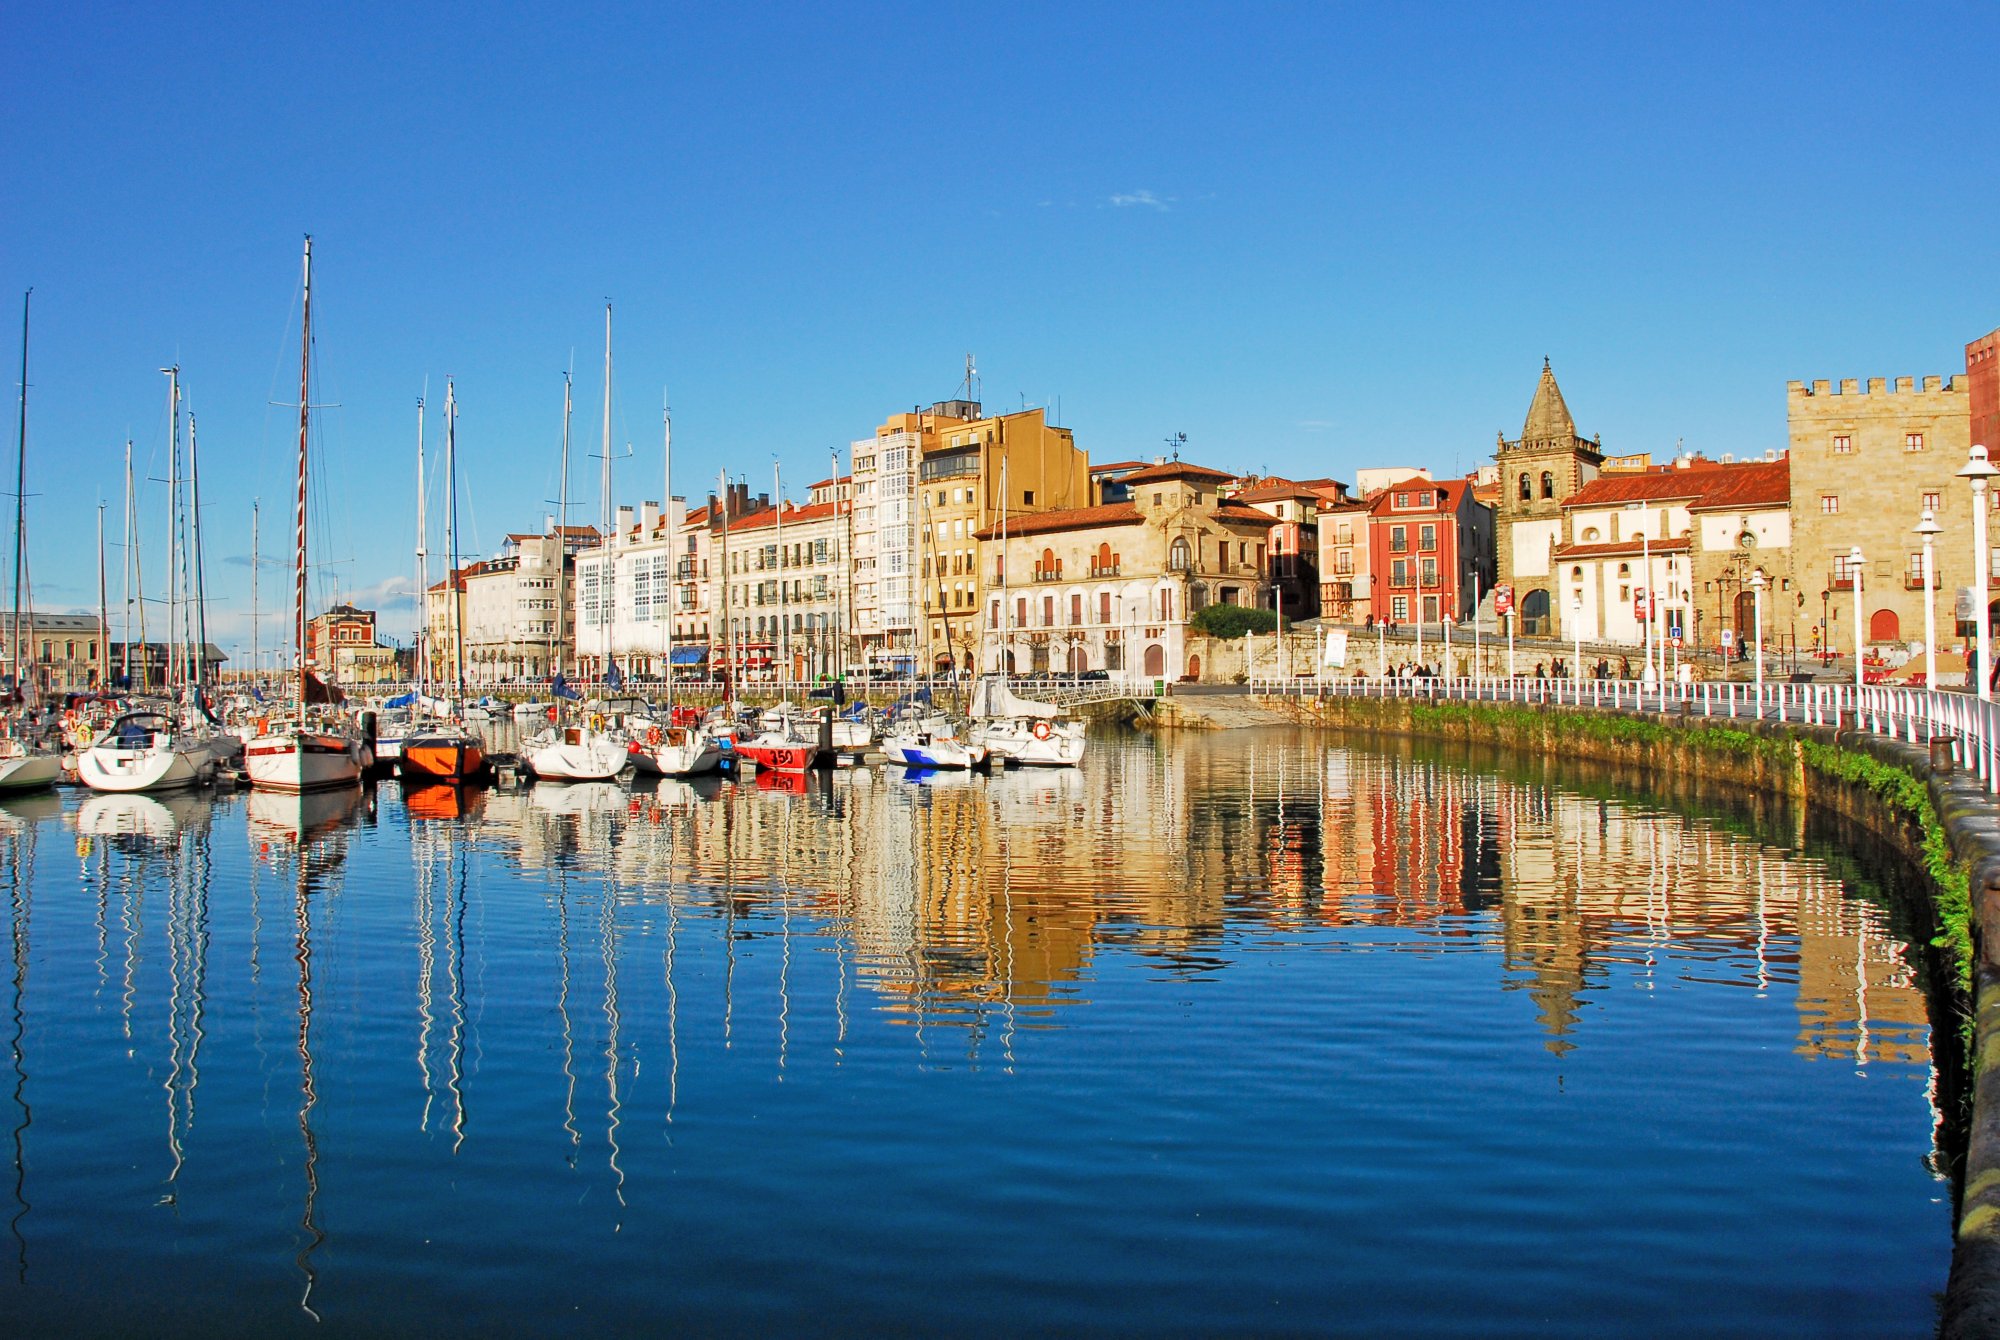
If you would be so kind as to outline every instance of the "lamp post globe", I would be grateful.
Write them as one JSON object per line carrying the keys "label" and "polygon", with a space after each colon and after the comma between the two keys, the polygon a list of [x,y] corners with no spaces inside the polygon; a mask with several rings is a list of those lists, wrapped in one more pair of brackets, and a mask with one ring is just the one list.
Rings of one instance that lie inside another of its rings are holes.
{"label": "lamp post globe", "polygon": [[1976,444],[1971,447],[1966,464],[1956,472],[1957,476],[1967,480],[1971,488],[1973,517],[1973,592],[1974,618],[1977,640],[1977,656],[1973,669],[1978,696],[1983,700],[1990,699],[1991,653],[1988,611],[1990,578],[1989,565],[1987,504],[1985,498],[1989,482],[2000,470],[1991,465],[1985,445]]}

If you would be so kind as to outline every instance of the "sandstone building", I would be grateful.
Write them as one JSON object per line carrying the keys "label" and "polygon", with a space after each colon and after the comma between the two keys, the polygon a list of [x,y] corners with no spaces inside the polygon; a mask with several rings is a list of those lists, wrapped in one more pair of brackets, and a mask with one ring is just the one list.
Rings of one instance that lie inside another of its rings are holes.
{"label": "sandstone building", "polygon": [[[1919,542],[1912,530],[1928,507],[1944,529],[1937,542],[1939,643],[1948,644],[1954,636],[1953,609],[1963,588],[1968,609],[1986,600],[1972,595],[1971,492],[1955,472],[1965,464],[1971,440],[1966,380],[1904,377],[1859,379],[1787,383],[1787,400],[1796,599],[1825,644],[1842,651],[1853,647],[1851,549],[1860,547],[1866,642],[1904,645],[1922,639],[1924,614]],[[2000,541],[2000,523],[1990,533]]]}
{"label": "sandstone building", "polygon": [[1562,540],[1564,502],[1598,475],[1604,459],[1600,441],[1579,436],[1547,359],[1519,438],[1511,441],[1500,434],[1495,452],[1500,476],[1499,504],[1495,522],[1498,582],[1512,584],[1519,631],[1523,636],[1557,636],[1563,632],[1552,552]]}

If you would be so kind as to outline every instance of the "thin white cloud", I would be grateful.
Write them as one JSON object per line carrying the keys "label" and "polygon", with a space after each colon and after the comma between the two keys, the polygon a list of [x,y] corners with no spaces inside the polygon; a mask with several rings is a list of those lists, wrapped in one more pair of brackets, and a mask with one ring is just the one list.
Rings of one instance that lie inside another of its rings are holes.
{"label": "thin white cloud", "polygon": [[1131,207],[1144,207],[1163,212],[1169,211],[1175,198],[1158,196],[1150,190],[1142,189],[1130,192],[1112,194],[1109,198],[1109,203],[1114,207],[1124,208]]}

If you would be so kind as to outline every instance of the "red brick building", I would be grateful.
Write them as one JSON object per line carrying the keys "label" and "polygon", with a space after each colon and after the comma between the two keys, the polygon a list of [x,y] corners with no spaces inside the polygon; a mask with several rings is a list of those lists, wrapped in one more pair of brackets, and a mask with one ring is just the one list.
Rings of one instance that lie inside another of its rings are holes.
{"label": "red brick building", "polygon": [[1372,616],[1399,624],[1469,618],[1493,583],[1493,510],[1474,499],[1470,479],[1437,481],[1414,477],[1380,490],[1369,503]]}
{"label": "red brick building", "polygon": [[2000,453],[2000,328],[1966,345],[1966,366],[1968,385],[1971,443],[1985,445],[1990,453]]}

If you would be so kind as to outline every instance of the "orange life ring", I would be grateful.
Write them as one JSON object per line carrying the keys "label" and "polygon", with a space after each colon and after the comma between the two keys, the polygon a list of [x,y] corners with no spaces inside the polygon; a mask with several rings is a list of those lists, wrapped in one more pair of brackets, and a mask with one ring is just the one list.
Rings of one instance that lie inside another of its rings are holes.
{"label": "orange life ring", "polygon": [[1046,720],[1037,720],[1031,730],[1037,740],[1047,740],[1051,734],[1051,728]]}
{"label": "orange life ring", "polygon": [[658,727],[650,727],[646,735],[646,742],[649,747],[658,748],[662,741],[662,733]]}

